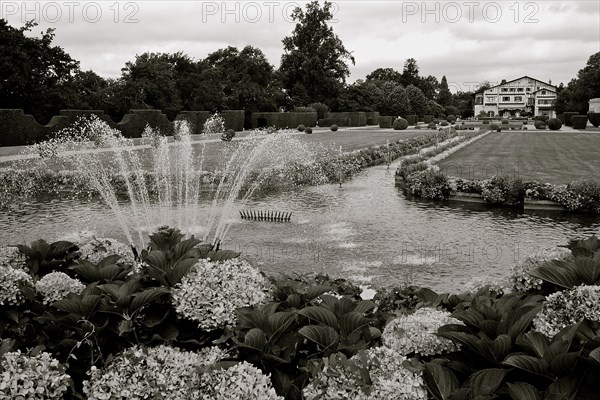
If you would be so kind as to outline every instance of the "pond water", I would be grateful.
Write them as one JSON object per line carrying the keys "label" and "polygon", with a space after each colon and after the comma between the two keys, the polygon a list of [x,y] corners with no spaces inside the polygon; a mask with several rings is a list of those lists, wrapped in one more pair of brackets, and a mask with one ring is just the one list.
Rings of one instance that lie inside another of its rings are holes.
{"label": "pond water", "polygon": [[[439,291],[458,290],[474,277],[484,275],[497,278],[506,276],[512,266],[534,251],[567,243],[568,239],[600,233],[600,218],[593,216],[575,216],[554,212],[520,213],[505,209],[490,209],[480,205],[464,204],[437,204],[409,199],[394,184],[393,167],[380,166],[367,169],[342,185],[326,185],[256,198],[249,201],[245,209],[293,211],[292,221],[288,223],[246,221],[236,218],[221,248],[240,250],[243,256],[268,273],[286,273],[325,272],[332,276],[350,278],[362,283],[384,286],[407,284],[425,285]],[[55,240],[70,233],[82,230],[92,230],[100,236],[125,239],[111,211],[101,201],[85,202],[57,199],[52,201],[23,204],[20,210],[2,214],[0,218],[0,243],[11,244],[27,242],[37,239]],[[201,207],[200,212],[208,210],[209,201]]]}

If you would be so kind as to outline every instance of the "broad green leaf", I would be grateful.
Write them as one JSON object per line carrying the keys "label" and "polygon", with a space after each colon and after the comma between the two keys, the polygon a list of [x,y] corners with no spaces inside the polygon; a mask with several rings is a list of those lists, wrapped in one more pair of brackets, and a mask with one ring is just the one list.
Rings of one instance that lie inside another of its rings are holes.
{"label": "broad green leaf", "polygon": [[528,383],[522,382],[518,382],[516,383],[508,383],[508,393],[512,400],[543,400],[541,394],[538,389]]}
{"label": "broad green leaf", "polygon": [[174,250],[174,260],[181,260],[182,258],[191,256],[193,254],[188,254],[196,246],[202,242],[196,239],[189,239],[176,244]]}
{"label": "broad green leaf", "polygon": [[506,356],[508,355],[512,348],[512,340],[509,335],[500,335],[495,339],[494,339],[491,346],[496,360],[499,362],[503,361]]}
{"label": "broad green leaf", "polygon": [[369,324],[372,320],[365,317],[362,314],[354,312],[350,312],[341,316],[339,320],[339,325],[341,333],[345,338],[349,336],[356,331]]}
{"label": "broad green leaf", "polygon": [[600,278],[600,262],[592,258],[586,258],[580,257],[575,259],[575,264],[577,267],[577,274],[580,279],[586,284],[591,285],[595,284]]}
{"label": "broad green leaf", "polygon": [[311,320],[326,325],[335,329],[338,329],[339,327],[338,319],[334,313],[327,309],[323,307],[319,306],[312,306],[296,311],[298,314],[310,319]]}
{"label": "broad green leaf", "polygon": [[160,297],[171,292],[165,288],[150,288],[145,290],[134,295],[132,300],[129,306],[129,313],[133,314],[154,301]]}
{"label": "broad green leaf", "polygon": [[589,357],[589,358],[594,360],[599,363],[600,363],[600,347],[598,347],[590,352]]}
{"label": "broad green leaf", "polygon": [[133,325],[133,324],[131,320],[123,320],[119,323],[118,328],[118,332],[119,336],[123,336],[125,334],[132,331]]}
{"label": "broad green leaf", "polygon": [[514,340],[521,334],[525,332],[532,322],[534,317],[538,314],[542,306],[538,305],[539,306],[535,306],[523,307],[518,309],[511,313],[509,318],[507,318],[508,324],[508,329],[506,333]]}
{"label": "broad green leaf", "polygon": [[332,291],[332,289],[330,286],[320,285],[314,285],[316,286],[311,286],[306,289],[306,293],[305,294],[308,301],[311,301],[321,295],[328,292]]}
{"label": "broad green leaf", "polygon": [[569,263],[554,260],[530,272],[530,275],[561,287],[569,289],[582,283],[576,274],[568,264]]}
{"label": "broad green leaf", "polygon": [[423,373],[423,378],[429,392],[434,398],[436,400],[445,400],[449,399],[451,394],[455,391],[459,384],[458,380],[454,374],[447,368],[437,363],[426,363]]}
{"label": "broad green leaf", "polygon": [[218,251],[210,251],[206,256],[206,258],[211,260],[212,261],[225,261],[237,258],[242,254],[239,252],[234,251],[230,250],[220,250]]}
{"label": "broad green leaf", "polygon": [[301,336],[317,344],[325,349],[329,349],[334,350],[336,345],[339,340],[339,336],[337,332],[332,328],[328,326],[307,325],[299,329],[298,332]]}
{"label": "broad green leaf", "polygon": [[288,330],[291,325],[295,322],[297,318],[297,314],[293,312],[278,312],[268,316],[269,332],[270,336],[269,340],[276,341],[282,334]]}
{"label": "broad green leaf", "polygon": [[469,379],[472,393],[475,398],[479,396],[491,396],[496,394],[496,392],[501,385],[506,375],[508,374],[509,370],[505,369],[486,369],[473,374]]}
{"label": "broad green leaf", "polygon": [[547,376],[549,372],[550,366],[546,360],[531,356],[525,355],[514,355],[509,357],[501,364],[514,367],[526,371],[543,376]]}
{"label": "broad green leaf", "polygon": [[528,332],[528,333],[520,335],[516,340],[516,344],[525,348],[539,358],[543,358],[546,350],[549,346],[549,342],[545,335],[539,332],[533,331]]}
{"label": "broad green leaf", "polygon": [[578,379],[575,377],[563,377],[549,386],[546,391],[544,400],[574,400],[576,397],[578,389]]}
{"label": "broad green leaf", "polygon": [[243,346],[251,348],[260,351],[264,351],[266,344],[266,337],[265,332],[258,328],[253,328],[246,334],[244,339]]}
{"label": "broad green leaf", "polygon": [[197,262],[197,259],[193,258],[187,258],[179,261],[167,272],[166,277],[168,284],[172,287],[180,283],[182,279],[190,270]]}
{"label": "broad green leaf", "polygon": [[289,308],[296,308],[296,309],[300,308],[303,304],[302,296],[301,295],[296,293],[291,293],[293,294],[289,294],[285,300]]}
{"label": "broad green leaf", "polygon": [[364,301],[359,301],[353,311],[362,314],[364,314],[370,311],[375,308],[376,308],[376,304],[372,301],[368,300],[362,300]]}
{"label": "broad green leaf", "polygon": [[557,376],[567,376],[571,374],[574,370],[577,364],[580,352],[569,352],[571,353],[561,354],[553,358],[550,362],[550,367],[553,374]]}

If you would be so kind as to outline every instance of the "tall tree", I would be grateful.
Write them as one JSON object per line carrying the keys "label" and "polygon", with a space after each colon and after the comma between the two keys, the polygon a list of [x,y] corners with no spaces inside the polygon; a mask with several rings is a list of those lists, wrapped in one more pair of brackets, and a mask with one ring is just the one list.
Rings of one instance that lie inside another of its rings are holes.
{"label": "tall tree", "polygon": [[402,83],[402,74],[392,68],[377,68],[365,77],[367,81],[380,81],[378,82],[391,81],[400,84]]}
{"label": "tall tree", "polygon": [[402,86],[398,85],[389,95],[387,101],[389,105],[390,109],[389,115],[406,118],[406,116],[412,114],[413,111],[408,97],[405,90]]}
{"label": "tall tree", "polygon": [[435,76],[429,75],[430,76],[420,78],[420,82],[416,85],[423,93],[428,99],[432,100],[436,98],[437,90],[438,92],[439,82]]}
{"label": "tall tree", "polygon": [[585,67],[578,71],[577,78],[571,81],[568,86],[572,93],[571,110],[565,110],[568,111],[577,111],[581,113],[585,113],[588,111],[590,99],[600,97],[600,51],[590,56]]}
{"label": "tall tree", "polygon": [[452,104],[452,95],[449,89],[446,77],[444,74],[440,83],[438,96],[437,99],[437,103],[445,107]]}
{"label": "tall tree", "polygon": [[283,81],[283,85],[293,99],[303,97],[297,105],[307,104],[311,102],[323,102],[327,104],[334,103],[350,72],[347,61],[354,63],[354,58],[328,23],[333,18],[332,3],[326,1],[322,8],[317,0],[306,4],[306,11],[298,7],[293,11],[292,18],[297,22],[291,36],[283,38],[284,52],[282,56],[280,69]]}
{"label": "tall tree", "polygon": [[374,83],[370,81],[357,80],[354,84],[350,85],[345,89],[340,97],[339,106],[340,109],[346,111],[375,111],[379,109],[384,99],[383,91]]}
{"label": "tall tree", "polygon": [[413,85],[406,86],[406,93],[410,103],[413,113],[419,116],[423,116],[423,115],[427,114],[428,106],[428,100],[421,90],[417,87]]}
{"label": "tall tree", "polygon": [[402,74],[402,82],[403,86],[408,87],[409,85],[413,85],[417,86],[420,82],[419,70],[417,62],[414,58],[408,58],[405,62]]}
{"label": "tall tree", "polygon": [[73,59],[61,48],[52,44],[55,36],[53,28],[41,33],[41,37],[30,37],[25,35],[37,25],[30,21],[19,29],[9,26],[6,20],[0,18],[0,108],[22,108],[41,122],[46,122],[62,108],[66,108],[65,90],[79,70],[79,63]]}

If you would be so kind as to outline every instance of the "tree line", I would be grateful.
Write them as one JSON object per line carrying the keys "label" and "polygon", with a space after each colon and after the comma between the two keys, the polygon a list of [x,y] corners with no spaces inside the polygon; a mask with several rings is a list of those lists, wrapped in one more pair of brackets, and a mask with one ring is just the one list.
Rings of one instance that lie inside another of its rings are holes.
{"label": "tree line", "polygon": [[378,68],[362,79],[350,84],[346,82],[355,59],[328,23],[333,17],[331,3],[314,1],[293,11],[292,18],[297,22],[291,34],[283,39],[283,51],[280,68],[274,68],[259,48],[247,46],[242,49],[230,46],[211,53],[206,58],[197,60],[184,53],[142,53],[124,65],[120,77],[106,79],[91,71],[82,71],[79,63],[53,42],[56,33],[51,28],[38,37],[27,35],[36,25],[31,21],[21,28],[13,28],[0,18],[0,108],[21,108],[44,124],[61,109],[102,109],[116,120],[132,109],[159,109],[171,116],[183,110],[202,110],[245,109],[249,126],[251,112],[289,110],[315,103],[325,104],[331,111],[379,111],[382,115],[405,116],[410,114],[439,116],[449,114],[465,117],[472,116],[473,92],[450,93],[445,75],[440,81],[434,76],[421,76],[416,59],[408,58],[400,72],[392,68]]}

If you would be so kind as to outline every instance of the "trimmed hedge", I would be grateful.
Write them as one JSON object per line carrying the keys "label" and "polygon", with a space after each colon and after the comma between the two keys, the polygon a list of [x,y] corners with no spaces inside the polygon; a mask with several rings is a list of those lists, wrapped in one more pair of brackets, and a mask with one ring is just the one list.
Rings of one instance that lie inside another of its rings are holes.
{"label": "trimmed hedge", "polygon": [[600,125],[600,113],[588,112],[588,118],[591,124],[595,127],[599,127]]}
{"label": "trimmed hedge", "polygon": [[564,124],[568,126],[572,126],[572,117],[580,114],[577,112],[565,112],[564,114],[563,112],[564,118]]}
{"label": "trimmed hedge", "polygon": [[173,124],[168,119],[166,115],[160,110],[147,109],[149,110],[130,110],[116,126],[123,134],[123,136],[130,138],[140,138],[147,124],[154,129],[159,130],[161,134],[167,136],[172,135],[173,131]]}
{"label": "trimmed hedge", "polygon": [[[365,112],[328,112],[325,116],[326,120],[330,119],[331,120],[348,120],[348,124],[344,126],[359,127],[367,125],[367,118]],[[343,126],[339,124],[337,125]]]}
{"label": "trimmed hedge", "polygon": [[232,129],[237,132],[239,131],[243,131],[244,128],[245,112],[244,110],[224,110],[220,113],[225,122],[225,129]]}
{"label": "trimmed hedge", "polygon": [[552,118],[548,120],[547,124],[549,129],[554,131],[559,130],[560,130],[562,126],[562,122],[558,119],[556,118]]}
{"label": "trimmed hedge", "polygon": [[574,129],[586,129],[588,119],[587,115],[575,115],[571,117],[572,124]]}
{"label": "trimmed hedge", "polygon": [[407,115],[406,119],[409,125],[416,125],[418,121],[418,116],[416,115]]}
{"label": "trimmed hedge", "polygon": [[561,122],[563,124],[565,124],[565,121],[564,114],[558,114],[557,117]]}
{"label": "trimmed hedge", "polygon": [[432,122],[434,117],[433,115],[424,115],[424,122],[428,124]]}
{"label": "trimmed hedge", "polygon": [[383,129],[392,128],[394,117],[390,116],[380,116],[379,119],[379,127]]}
{"label": "trimmed hedge", "polygon": [[366,125],[378,125],[379,123],[379,116],[380,118],[379,112],[367,112],[365,113],[366,117]]}
{"label": "trimmed hedge", "polygon": [[183,111],[175,117],[175,121],[185,120],[189,123],[191,132],[193,134],[202,134],[202,131],[204,124],[212,115],[209,111]]}
{"label": "trimmed hedge", "polygon": [[394,121],[393,125],[393,129],[396,130],[404,130],[408,128],[409,124],[407,120],[402,118],[398,118]]}
{"label": "trimmed hedge", "polygon": [[351,126],[350,123],[350,119],[348,118],[325,118],[324,122],[324,126],[327,126],[338,125],[338,127],[347,127]]}

